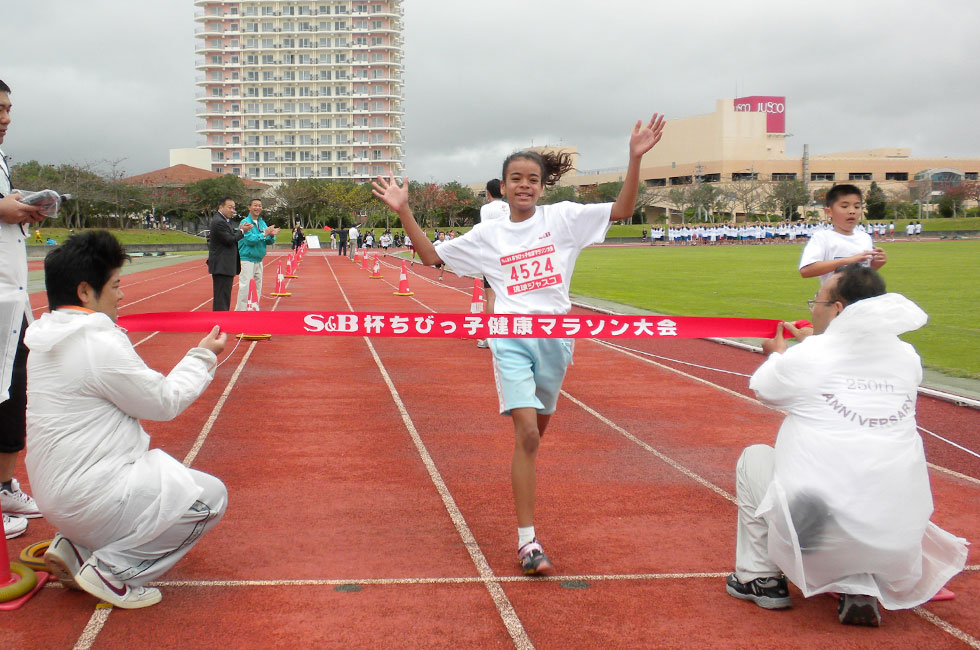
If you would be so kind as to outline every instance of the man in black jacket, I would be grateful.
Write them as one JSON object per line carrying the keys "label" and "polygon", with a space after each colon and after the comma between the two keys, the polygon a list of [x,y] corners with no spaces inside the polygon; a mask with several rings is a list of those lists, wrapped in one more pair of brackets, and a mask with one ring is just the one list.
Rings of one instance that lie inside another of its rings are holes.
{"label": "man in black jacket", "polygon": [[208,269],[213,281],[213,311],[228,311],[230,307],[231,293],[234,277],[240,273],[241,266],[237,243],[252,226],[248,223],[241,224],[241,230],[233,230],[230,221],[235,215],[235,202],[233,198],[226,196],[219,203],[218,211],[211,221],[209,237],[209,256],[207,261]]}

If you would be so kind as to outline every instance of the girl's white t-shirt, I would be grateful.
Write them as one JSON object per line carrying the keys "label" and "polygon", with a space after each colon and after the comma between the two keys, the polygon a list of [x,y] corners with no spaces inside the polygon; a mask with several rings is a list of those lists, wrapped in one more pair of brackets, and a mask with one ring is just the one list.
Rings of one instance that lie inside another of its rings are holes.
{"label": "girl's white t-shirt", "polygon": [[534,215],[522,222],[513,222],[508,218],[479,223],[467,233],[439,246],[438,255],[458,275],[483,274],[495,292],[495,312],[503,314],[566,314],[570,309],[569,289],[571,277],[578,254],[586,246],[603,241],[610,225],[612,203],[588,204],[562,202],[550,205],[537,206]]}
{"label": "girl's white t-shirt", "polygon": [[[871,236],[865,232],[855,229],[851,235],[844,235],[833,230],[828,229],[815,232],[805,247],[800,260],[798,269],[801,269],[816,262],[840,259],[852,256],[862,252],[872,250],[874,246]],[[821,285],[832,275],[833,270],[820,276]]]}

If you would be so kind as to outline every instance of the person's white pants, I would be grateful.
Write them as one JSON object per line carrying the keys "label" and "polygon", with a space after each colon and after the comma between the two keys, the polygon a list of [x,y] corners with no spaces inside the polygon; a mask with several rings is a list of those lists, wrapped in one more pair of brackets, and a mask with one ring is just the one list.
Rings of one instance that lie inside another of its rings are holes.
{"label": "person's white pants", "polygon": [[171,568],[222,518],[227,506],[227,491],[223,483],[215,477],[190,468],[193,479],[204,490],[193,505],[169,528],[153,540],[135,548],[122,551],[108,552],[95,550],[95,554],[101,563],[109,568],[114,578],[133,586],[139,586],[158,578]]}
{"label": "person's white pants", "polygon": [[236,311],[247,311],[249,285],[251,280],[255,279],[257,296],[261,296],[262,292],[263,266],[262,262],[254,262],[243,260],[241,262],[241,272],[239,276],[239,283],[236,307]]}
{"label": "person's white pants", "polygon": [[743,450],[736,467],[736,489],[738,516],[735,574],[740,582],[745,583],[758,578],[778,575],[782,572],[768,557],[768,525],[764,518],[756,518],[755,513],[772,480],[774,471],[774,449],[767,445],[751,445]]}

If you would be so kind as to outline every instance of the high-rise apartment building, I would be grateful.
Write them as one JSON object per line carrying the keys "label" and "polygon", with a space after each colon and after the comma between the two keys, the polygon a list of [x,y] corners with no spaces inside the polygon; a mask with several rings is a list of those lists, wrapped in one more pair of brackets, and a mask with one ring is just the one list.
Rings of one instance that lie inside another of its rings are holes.
{"label": "high-rise apartment building", "polygon": [[402,0],[195,0],[199,59],[197,81],[203,126],[197,131],[206,138],[201,147],[211,150],[211,170],[271,183],[301,178],[348,178],[359,181],[402,171],[403,86],[402,75]]}

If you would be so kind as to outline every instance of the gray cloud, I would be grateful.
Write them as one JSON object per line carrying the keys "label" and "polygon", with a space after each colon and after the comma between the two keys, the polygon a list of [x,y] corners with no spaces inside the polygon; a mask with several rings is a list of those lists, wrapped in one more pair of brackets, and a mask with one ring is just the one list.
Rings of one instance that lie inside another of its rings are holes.
{"label": "gray cloud", "polygon": [[[770,1],[736,3],[719,0],[690,4],[632,0],[439,1],[406,0],[406,174],[420,180],[479,182],[499,173],[500,160],[513,149],[546,143],[578,146],[584,169],[623,166],[629,129],[634,121],[658,111],[675,118],[714,111],[717,98],[757,94],[787,95],[788,154],[798,155],[806,142],[814,153],[878,147],[911,147],[915,156],[980,156],[980,131],[975,123],[980,92],[975,83],[980,2],[955,0],[932,6],[876,1],[831,1],[818,5]],[[7,4],[4,9],[5,49],[11,54],[0,75],[14,89],[14,121],[3,148],[19,162],[33,158],[50,163],[119,160],[130,174],[167,166],[168,149],[197,144],[193,7],[188,0],[48,0]]]}

